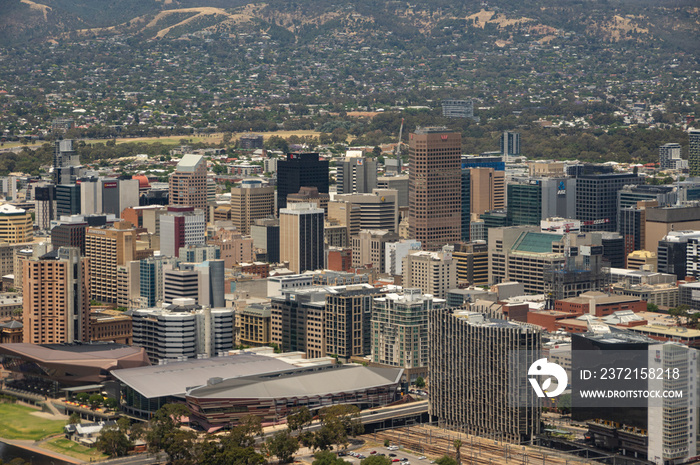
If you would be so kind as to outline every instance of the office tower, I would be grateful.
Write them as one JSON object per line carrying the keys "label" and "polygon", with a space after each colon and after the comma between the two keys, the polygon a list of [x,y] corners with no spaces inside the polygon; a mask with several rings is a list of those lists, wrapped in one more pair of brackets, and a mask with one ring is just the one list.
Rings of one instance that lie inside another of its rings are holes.
{"label": "office tower", "polygon": [[238,308],[235,313],[235,326],[237,337],[236,346],[242,345],[250,347],[268,346],[272,343],[271,334],[271,326],[272,312],[270,303],[251,303],[242,308]]}
{"label": "office tower", "polygon": [[583,222],[582,231],[617,231],[617,209],[618,193],[625,185],[643,184],[645,180],[636,174],[630,173],[588,174],[584,173],[576,176],[576,212],[575,217]]}
{"label": "office tower", "polygon": [[183,206],[169,206],[166,213],[160,215],[160,244],[161,254],[173,257],[178,257],[180,248],[189,245],[204,245],[206,240],[206,223],[204,211],[193,207]]}
{"label": "office tower", "polygon": [[482,214],[488,211],[505,209],[506,203],[506,195],[505,172],[491,168],[470,168],[470,201],[471,199],[470,212],[473,213]]}
{"label": "office tower", "polygon": [[112,228],[102,227],[89,227],[86,232],[85,239],[85,256],[90,259],[90,298],[102,303],[117,303],[118,290],[117,267],[126,265],[130,261],[142,259],[152,255],[152,251],[139,242],[139,235],[129,222],[117,222]]}
{"label": "office tower", "polygon": [[700,261],[700,255],[697,254],[697,241],[700,237],[700,231],[671,231],[662,240],[658,242],[657,254],[658,260],[658,272],[676,275],[677,279],[682,280],[688,276],[687,265],[689,240],[693,238],[696,242],[690,248],[692,258],[691,263],[691,268],[696,276],[700,276],[700,269],[698,269],[696,261]]}
{"label": "office tower", "polygon": [[516,132],[504,131],[500,139],[500,149],[501,153],[506,161],[513,159],[510,157],[516,157],[520,155],[520,134]]}
{"label": "office tower", "polygon": [[418,376],[427,376],[428,354],[428,318],[431,311],[445,306],[445,300],[436,298],[431,295],[423,295],[420,289],[410,288],[404,288],[402,294],[390,293],[373,299],[373,306],[371,322],[372,333],[371,348],[371,361],[380,364],[404,368],[406,371],[405,375],[413,382]]}
{"label": "office tower", "polygon": [[681,231],[700,230],[700,206],[691,205],[689,206],[657,207],[648,208],[646,211],[646,246],[648,250],[656,250],[659,242],[666,236],[673,231]]}
{"label": "office tower", "polygon": [[385,248],[387,243],[394,242],[399,239],[398,234],[386,230],[378,229],[362,229],[357,236],[352,236],[351,240],[352,244],[352,264],[353,268],[357,268],[370,267],[380,272],[385,269]]}
{"label": "office tower", "polygon": [[667,143],[659,147],[659,159],[660,169],[677,169],[681,168],[680,164],[682,163],[681,156],[681,145],[677,143]]}
{"label": "office tower", "polygon": [[179,252],[179,257],[181,261],[189,263],[200,263],[209,260],[215,260],[222,259],[220,246],[208,244],[210,245],[187,245],[181,248]]}
{"label": "office tower", "polygon": [[80,258],[80,252],[78,248],[62,247],[38,258],[31,258],[24,261],[22,270],[23,278],[23,342],[35,344],[70,343],[77,341],[88,342],[89,305],[90,299],[88,294],[90,275],[90,266],[87,258]]}
{"label": "office tower", "polygon": [[409,175],[409,223],[410,237],[420,241],[426,250],[434,250],[449,242],[461,240],[461,174],[460,170],[461,154],[461,134],[449,131],[443,127],[437,128],[418,128],[414,133],[410,134],[409,151],[410,170]]}
{"label": "office tower", "polygon": [[420,288],[424,294],[430,294],[438,298],[445,298],[447,291],[457,287],[457,262],[452,258],[453,246],[444,246],[440,252],[435,252],[421,251],[410,253],[404,257],[402,266],[403,284],[405,287],[416,288]]}
{"label": "office tower", "polygon": [[[602,256],[602,239],[600,234],[589,234],[569,233],[568,242],[565,234],[545,233],[540,231],[540,227],[524,226],[505,227],[490,230],[488,241],[489,265],[489,283],[494,284],[515,281],[522,283],[527,293],[543,293],[553,285],[552,293],[562,293],[567,297],[574,297],[578,293],[590,290],[600,290],[605,278],[599,267]],[[561,271],[556,281],[546,282],[545,273]],[[572,254],[568,264],[565,255],[567,243],[576,255]],[[566,273],[570,264],[572,268],[572,273]]]}
{"label": "office tower", "polygon": [[491,168],[497,171],[505,171],[505,163],[500,153],[501,152],[489,152],[479,155],[461,155],[461,169],[476,168]]}
{"label": "office tower", "polygon": [[234,309],[201,307],[192,299],[176,299],[170,306],[135,310],[132,317],[133,333],[133,345],[145,348],[151,362],[157,363],[162,360],[175,360],[183,358],[193,358],[200,354],[214,356],[233,350]]}
{"label": "office tower", "polygon": [[646,249],[646,212],[648,208],[657,206],[657,200],[638,201],[636,205],[618,210],[618,229],[625,242],[625,256],[633,252],[633,251]]}
{"label": "office tower", "polygon": [[699,368],[697,350],[688,347],[676,342],[669,343],[649,345],[649,368],[656,371],[678,373],[677,377],[654,379],[649,381],[649,391],[683,391],[685,396],[675,399],[664,398],[650,404],[648,411],[648,431],[649,437],[648,460],[658,465],[673,463],[687,463],[690,458],[697,457],[698,416],[693,413],[698,404],[698,390],[693,388]]}
{"label": "office tower", "polygon": [[672,206],[676,204],[678,197],[674,186],[662,185],[628,185],[619,190],[618,195],[618,209],[623,209],[638,206],[638,203],[644,201],[656,201],[659,206]]}
{"label": "office tower", "polygon": [[144,299],[140,296],[140,276],[139,261],[131,261],[124,265],[117,266],[117,298],[116,303],[118,307],[122,307],[128,309],[139,308],[143,308]]}
{"label": "office tower", "polygon": [[57,217],[65,216],[78,215],[81,213],[81,189],[79,184],[63,184],[56,186],[56,213]]}
{"label": "office tower", "polygon": [[280,259],[279,245],[280,239],[280,228],[278,219],[264,219],[260,220],[256,220],[254,225],[251,226],[251,235],[253,239],[253,244],[255,248],[265,249],[268,263],[278,263]]}
{"label": "office tower", "polygon": [[[439,425],[476,435],[497,438],[507,442],[518,444],[534,439],[540,432],[541,411],[539,401],[527,378],[527,367],[534,362],[542,347],[541,332],[530,325],[524,325],[510,321],[490,319],[483,314],[454,309],[441,309],[430,311],[429,355],[428,360],[430,385],[429,398],[429,412],[432,417],[436,417]],[[514,366],[514,353],[522,354],[520,376]]]}
{"label": "office tower", "polygon": [[[354,194],[340,194],[335,196],[334,202],[345,202],[359,207],[360,211],[360,229],[384,229],[393,232],[398,232],[399,213],[397,200],[398,196],[398,192],[392,189],[374,189],[372,193]],[[332,217],[330,210],[327,217]],[[333,214],[338,211],[334,209]]]}
{"label": "office tower", "polygon": [[403,271],[403,258],[412,252],[421,250],[421,245],[419,241],[408,239],[404,239],[397,242],[385,243],[385,256],[383,272],[392,275],[402,275]]}
{"label": "office tower", "polygon": [[300,273],[307,270],[324,269],[324,211],[309,203],[294,203],[280,210],[280,260],[289,262],[289,269],[296,273]]}
{"label": "office tower", "polygon": [[688,129],[689,143],[689,156],[688,160],[689,166],[689,175],[692,177],[696,177],[700,176],[700,129]]}
{"label": "office tower", "polygon": [[571,178],[555,177],[540,178],[524,177],[514,177],[507,187],[507,213],[509,224],[513,226],[527,224],[539,225],[541,220],[556,217],[571,218],[575,213],[575,180]]}
{"label": "office tower", "polygon": [[239,187],[233,187],[231,190],[231,219],[240,234],[246,235],[250,235],[250,228],[256,219],[262,219],[275,215],[275,189],[271,186],[263,186],[261,181],[257,180],[244,180]]}
{"label": "office tower", "polygon": [[80,184],[81,196],[81,204],[80,211],[83,215],[98,214],[111,214],[120,215],[125,208],[139,206],[139,181],[134,179],[123,179],[109,178],[101,179],[92,178],[81,180]]}
{"label": "office tower", "polygon": [[51,221],[56,218],[56,189],[54,185],[45,185],[34,188],[35,212],[35,220],[40,230],[46,230],[50,229]]}
{"label": "office tower", "polygon": [[29,242],[33,241],[33,221],[30,212],[16,207],[9,204],[4,204],[0,206],[0,242],[5,242],[11,244],[15,244]]}
{"label": "office tower", "polygon": [[457,281],[459,285],[463,284],[472,285],[488,285],[489,282],[488,277],[488,245],[483,241],[459,245],[458,249],[453,252],[452,257],[456,264]]}
{"label": "office tower", "polygon": [[471,205],[471,175],[469,169],[462,168],[461,171],[461,240],[467,243],[470,239]]}
{"label": "office tower", "polygon": [[225,307],[224,281],[225,277],[223,260],[209,260],[202,263],[176,263],[163,265],[163,302],[167,304],[173,303],[176,298],[193,298],[196,304],[209,307]]}
{"label": "office tower", "polygon": [[88,224],[84,217],[79,215],[61,217],[60,222],[51,229],[51,242],[55,248],[62,247],[76,247],[80,249],[81,254],[85,254],[85,236]]}
{"label": "office tower", "polygon": [[207,211],[207,166],[205,158],[200,155],[188,154],[183,156],[177,166],[176,170],[170,175],[169,184],[169,205],[181,207],[184,206],[200,209],[205,212]]}
{"label": "office tower", "polygon": [[163,300],[164,304],[172,304],[175,299],[182,298],[192,298],[198,305],[200,296],[199,287],[199,274],[191,267],[180,267],[179,263],[163,266]]}
{"label": "office tower", "polygon": [[473,100],[446,99],[441,102],[443,117],[452,118],[474,118],[473,109]]}
{"label": "office tower", "polygon": [[615,268],[624,268],[625,260],[626,256],[625,251],[625,239],[619,233],[601,232],[603,251],[603,260],[607,262],[604,266]]}
{"label": "office tower", "polygon": [[145,258],[138,262],[139,271],[138,275],[139,279],[139,295],[142,301],[141,306],[143,308],[156,307],[164,298],[164,266],[176,267],[180,260],[171,257],[163,256]]}
{"label": "office tower", "polygon": [[377,188],[377,163],[375,159],[367,158],[363,156],[363,152],[358,150],[347,151],[346,156],[342,161],[337,164],[337,169],[336,182],[338,194],[367,193],[372,192],[373,189]]}
{"label": "office tower", "polygon": [[56,185],[63,184],[73,184],[80,175],[81,168],[80,163],[79,156],[74,149],[73,140],[59,140],[55,142],[53,165],[54,182]]}
{"label": "office tower", "polygon": [[[199,294],[198,303],[204,306],[215,308],[226,307],[225,296],[225,266],[223,260],[208,260],[204,262],[193,264],[193,269],[199,274],[199,285],[198,283]],[[181,264],[182,268],[191,264]]]}
{"label": "office tower", "polygon": [[372,299],[379,294],[378,290],[368,284],[356,284],[358,285],[330,287],[326,296],[325,311],[323,321],[326,349],[326,354],[335,354],[344,362],[348,362],[353,357],[361,357],[371,354],[371,329]]}
{"label": "office tower", "polygon": [[398,193],[398,207],[408,207],[409,179],[408,175],[401,175],[397,176],[382,176],[377,178],[377,189],[395,189]]}
{"label": "office tower", "polygon": [[328,289],[324,287],[311,287],[304,289],[283,290],[281,294],[271,298],[272,324],[271,328],[272,340],[283,352],[294,351],[300,351],[306,353],[307,358],[314,358],[326,356],[326,349],[324,329],[323,325],[325,310],[325,300]]}
{"label": "office tower", "polygon": [[329,161],[320,159],[318,153],[288,153],[286,160],[278,160],[277,181],[277,206],[278,210],[287,207],[286,199],[287,195],[299,192],[301,187],[316,187],[320,193],[329,193]]}

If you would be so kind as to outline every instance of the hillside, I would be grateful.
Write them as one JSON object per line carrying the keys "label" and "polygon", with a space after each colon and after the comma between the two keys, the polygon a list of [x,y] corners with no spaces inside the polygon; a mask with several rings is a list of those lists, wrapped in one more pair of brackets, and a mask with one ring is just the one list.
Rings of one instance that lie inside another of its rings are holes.
{"label": "hillside", "polygon": [[317,0],[302,2],[291,0],[271,0],[265,3],[249,3],[244,0],[5,0],[4,10],[0,18],[0,44],[13,45],[30,42],[67,41],[96,37],[178,38],[188,34],[236,34],[251,26],[259,28],[290,42],[305,42],[324,35],[349,34],[353,35],[381,33],[386,40],[402,40],[432,37],[437,40],[441,35],[471,34],[478,38],[489,36],[500,46],[505,46],[521,35],[538,37],[543,43],[564,35],[586,36],[600,43],[628,43],[632,46],[655,46],[694,53],[700,48],[700,36],[697,32],[700,21],[700,10],[692,0],[653,2],[645,0],[562,0],[555,2],[540,0],[529,1],[501,0],[489,2],[475,1],[419,0],[414,2],[363,0]]}

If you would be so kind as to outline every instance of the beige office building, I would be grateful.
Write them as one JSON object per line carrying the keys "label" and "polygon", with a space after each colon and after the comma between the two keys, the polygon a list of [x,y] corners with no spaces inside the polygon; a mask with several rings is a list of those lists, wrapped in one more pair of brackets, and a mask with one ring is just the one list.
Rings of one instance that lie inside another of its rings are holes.
{"label": "beige office building", "polygon": [[23,261],[23,343],[43,344],[66,343],[89,340],[89,283],[90,269],[88,259],[80,257],[80,250],[76,248],[62,247],[60,249],[38,258],[31,258]]}
{"label": "beige office building", "polygon": [[85,256],[90,259],[90,298],[103,303],[118,303],[119,290],[118,267],[126,265],[130,261],[143,259],[152,255],[152,249],[148,249],[146,244],[139,242],[139,235],[129,222],[123,221],[115,223],[113,228],[103,227],[88,228],[86,235],[86,249]]}
{"label": "beige office building", "polygon": [[18,208],[8,204],[0,205],[0,242],[5,242],[11,244],[23,243],[32,241],[33,235],[33,223],[31,215],[28,211]]}
{"label": "beige office building", "polygon": [[280,261],[289,261],[289,269],[296,273],[300,273],[309,270],[323,269],[325,261],[324,244],[324,212],[311,203],[290,203],[287,208],[280,209]]}
{"label": "beige office building", "polygon": [[241,310],[235,311],[235,328],[238,335],[237,344],[252,347],[267,346],[272,342],[271,335],[271,318],[272,312],[270,303],[251,303]]}
{"label": "beige office building", "polygon": [[231,189],[231,220],[238,230],[239,234],[250,235],[250,228],[256,219],[263,219],[275,215],[275,192],[274,187],[268,186],[262,186],[261,182],[257,180],[251,180],[249,181],[243,181],[240,187],[235,187]]}
{"label": "beige office building", "polygon": [[442,252],[436,252],[420,251],[408,254],[403,260],[403,284],[404,288],[419,288],[423,294],[429,294],[437,298],[444,299],[448,290],[453,289],[457,287],[457,262],[452,257],[453,246],[444,246]]}
{"label": "beige office building", "polygon": [[361,268],[369,266],[376,270],[380,273],[384,272],[386,264],[386,244],[395,242],[399,240],[398,234],[387,230],[379,229],[362,229],[358,235],[351,238],[352,246],[352,268]]}
{"label": "beige office building", "polygon": [[471,190],[470,194],[471,202],[471,213],[481,214],[493,210],[501,210],[506,208],[506,193],[505,172],[496,170],[492,168],[470,168]]}

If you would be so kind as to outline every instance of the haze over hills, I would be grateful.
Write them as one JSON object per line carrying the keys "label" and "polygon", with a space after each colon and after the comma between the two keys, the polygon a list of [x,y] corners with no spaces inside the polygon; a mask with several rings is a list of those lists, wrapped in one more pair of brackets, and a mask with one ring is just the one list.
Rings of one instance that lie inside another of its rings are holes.
{"label": "haze over hills", "polygon": [[264,3],[251,3],[243,0],[5,0],[0,21],[0,43],[6,45],[50,41],[67,41],[110,36],[175,39],[192,33],[235,35],[254,27],[286,42],[306,42],[322,35],[364,35],[381,34],[386,41],[411,41],[419,45],[424,39],[471,33],[477,39],[493,40],[503,47],[520,35],[538,37],[543,43],[568,34],[589,37],[592,42],[610,43],[623,42],[633,48],[660,47],[694,54],[700,47],[700,9],[693,0],[655,2],[647,0],[562,0],[554,2],[541,0],[523,2],[514,0],[480,1],[415,0],[411,2],[366,0],[316,0],[308,1],[274,0]]}

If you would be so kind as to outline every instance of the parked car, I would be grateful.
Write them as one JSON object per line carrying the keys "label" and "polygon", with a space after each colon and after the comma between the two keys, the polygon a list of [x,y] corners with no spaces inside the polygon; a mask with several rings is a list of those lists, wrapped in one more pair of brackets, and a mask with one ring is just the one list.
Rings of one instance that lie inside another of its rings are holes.
{"label": "parked car", "polygon": [[399,462],[399,459],[395,458],[391,461],[394,462]]}
{"label": "parked car", "polygon": [[423,460],[427,458],[425,456],[421,456],[417,458],[420,460]]}
{"label": "parked car", "polygon": [[395,451],[399,449],[399,447],[395,445],[390,445],[392,446],[387,447],[387,450],[391,451]]}

